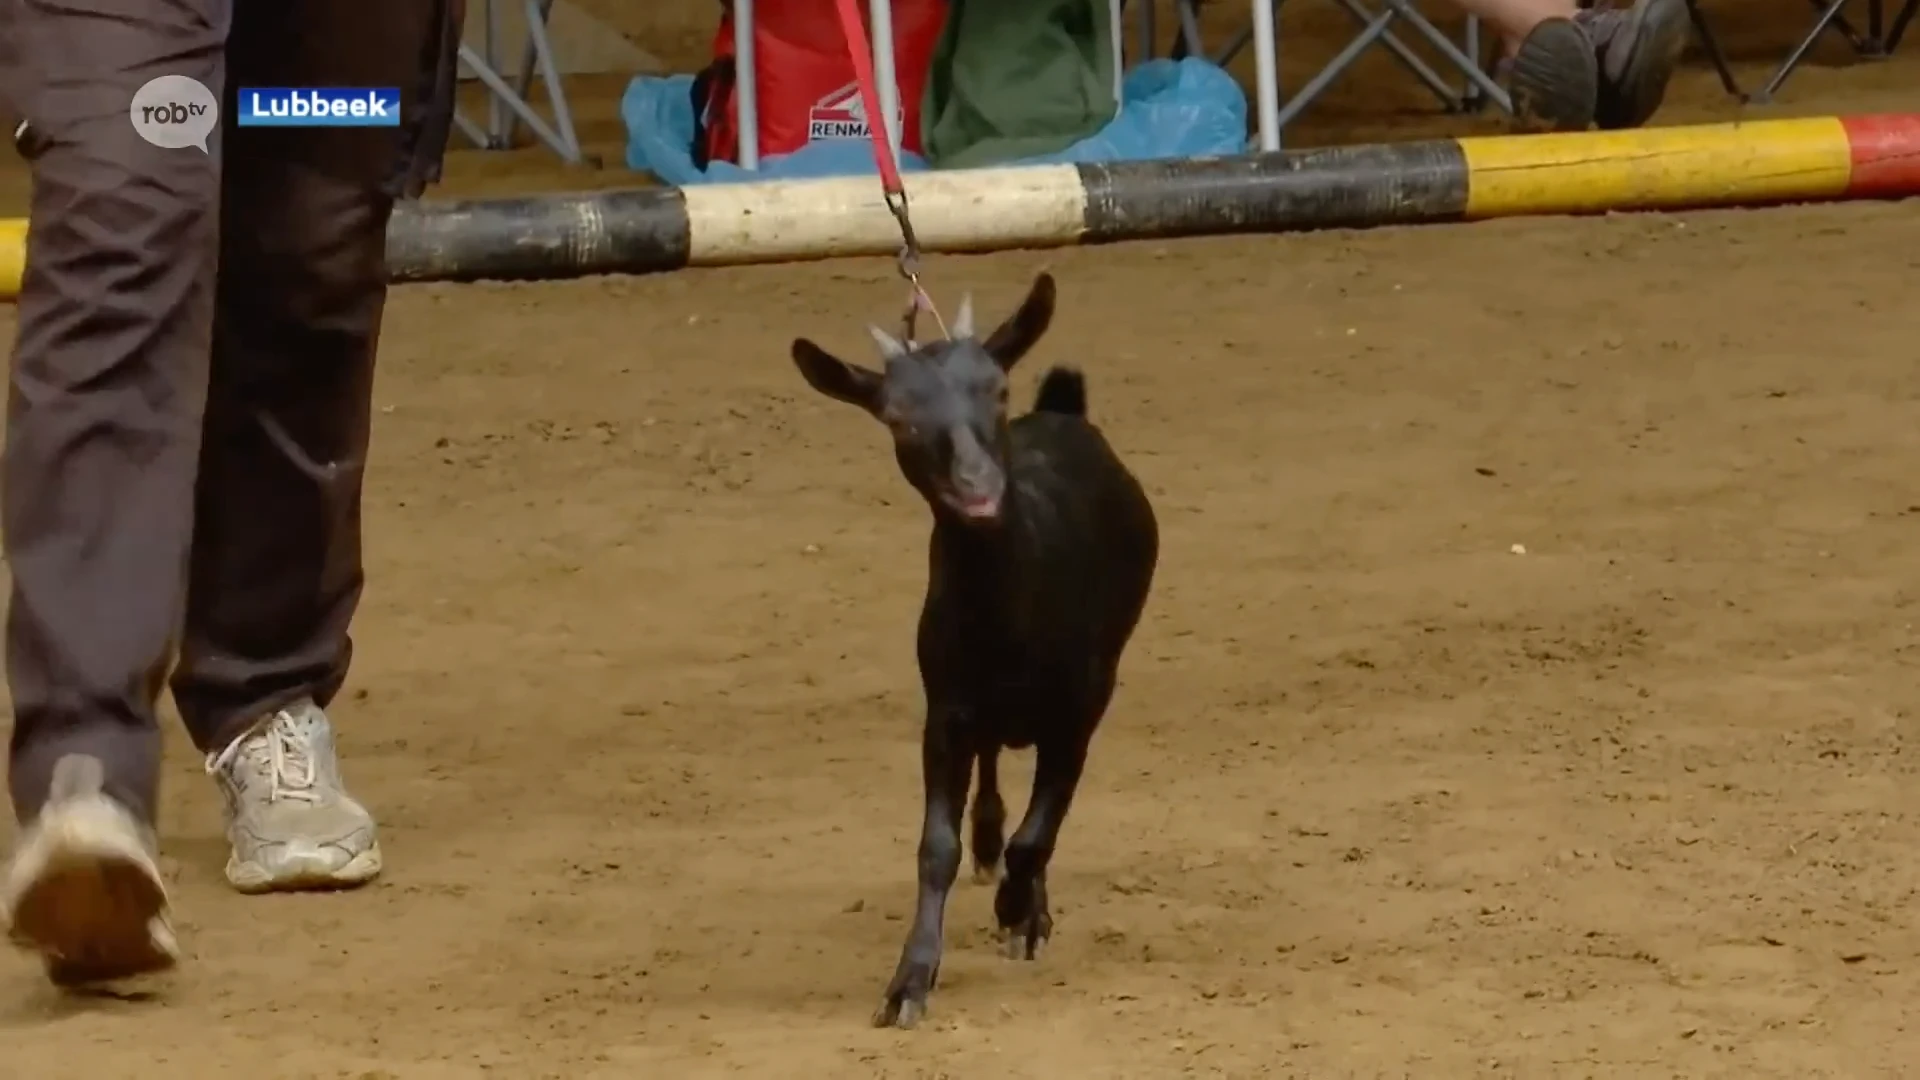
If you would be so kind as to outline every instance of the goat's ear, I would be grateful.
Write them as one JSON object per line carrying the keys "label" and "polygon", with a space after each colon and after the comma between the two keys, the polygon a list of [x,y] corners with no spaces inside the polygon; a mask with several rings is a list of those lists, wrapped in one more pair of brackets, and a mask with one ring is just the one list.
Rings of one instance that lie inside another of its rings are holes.
{"label": "goat's ear", "polygon": [[794,362],[809,385],[819,393],[877,415],[880,405],[883,376],[878,372],[840,360],[807,339],[801,338],[792,342],[791,353]]}
{"label": "goat's ear", "polygon": [[987,338],[983,346],[1003,370],[1011,370],[1048,330],[1054,312],[1056,296],[1055,281],[1049,273],[1043,273],[1038,276],[1021,306]]}

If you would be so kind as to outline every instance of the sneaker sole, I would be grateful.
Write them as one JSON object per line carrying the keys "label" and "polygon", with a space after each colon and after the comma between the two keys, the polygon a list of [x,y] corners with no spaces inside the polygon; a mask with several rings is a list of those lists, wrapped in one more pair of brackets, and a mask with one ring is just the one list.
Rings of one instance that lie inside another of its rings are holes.
{"label": "sneaker sole", "polygon": [[1691,27],[1684,0],[1638,0],[1627,31],[1634,46],[1619,76],[1604,79],[1596,115],[1599,126],[1610,131],[1637,128],[1648,122],[1663,103],[1665,91],[1690,39]]}
{"label": "sneaker sole", "polygon": [[1528,35],[1513,58],[1508,88],[1513,110],[1513,129],[1520,133],[1585,131],[1595,120],[1599,91],[1599,66],[1587,33],[1570,19],[1550,18],[1537,25]]}
{"label": "sneaker sole", "polygon": [[167,906],[165,888],[141,857],[79,845],[64,837],[50,840],[57,846],[44,856],[44,865],[28,880],[13,904],[11,935],[17,943],[44,955],[49,976],[63,987],[147,975],[173,967],[178,961],[177,949],[161,918]]}
{"label": "sneaker sole", "polygon": [[240,893],[254,895],[282,892],[330,891],[356,888],[372,881],[382,872],[383,862],[380,847],[376,844],[337,869],[327,870],[317,866],[273,874],[258,864],[231,857],[226,868],[226,876],[231,886]]}

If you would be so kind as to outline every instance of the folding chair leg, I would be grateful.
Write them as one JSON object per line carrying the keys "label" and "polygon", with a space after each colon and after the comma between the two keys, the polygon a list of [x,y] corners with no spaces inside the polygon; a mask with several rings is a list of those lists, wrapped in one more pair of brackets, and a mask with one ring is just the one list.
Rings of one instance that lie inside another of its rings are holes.
{"label": "folding chair leg", "polygon": [[1157,55],[1157,26],[1156,3],[1152,0],[1142,0],[1138,3],[1139,15],[1139,51],[1135,63],[1153,60]]}
{"label": "folding chair leg", "polygon": [[[487,101],[487,125],[488,139],[484,145],[485,149],[504,149],[511,145],[511,135],[508,130],[509,116],[498,97],[490,94]],[[498,6],[492,2],[486,2],[484,9],[484,30],[483,51],[485,62],[490,69],[497,69],[500,61],[499,52],[500,27]]]}
{"label": "folding chair leg", "polygon": [[[1396,14],[1408,23],[1471,82],[1487,98],[1504,111],[1512,113],[1511,102],[1505,90],[1444,34],[1422,17],[1408,0],[1385,0],[1388,10]],[[1453,97],[1449,89],[1448,98]]]}
{"label": "folding chair leg", "polygon": [[[1464,104],[1451,85],[1415,54],[1392,30],[1390,20],[1389,27],[1381,33],[1379,41],[1413,76],[1421,82],[1438,98],[1447,113],[1463,112]],[[1362,27],[1369,24],[1372,14],[1359,0],[1337,0]],[[1406,18],[1406,11],[1389,8],[1396,18]]]}
{"label": "folding chair leg", "polygon": [[1849,0],[1829,0],[1814,26],[1776,71],[1766,85],[1752,95],[1749,100],[1757,104],[1769,104],[1775,94],[1804,59],[1819,39],[1841,16],[1842,9]]}
{"label": "folding chair leg", "polygon": [[1686,7],[1697,37],[1706,50],[1725,91],[1730,95],[1744,102],[1749,100],[1748,96],[1739,86],[1723,48],[1717,37],[1698,5],[1698,0],[1686,0]]}
{"label": "folding chair leg", "polygon": [[1169,53],[1170,58],[1178,60],[1189,56],[1202,58],[1217,66],[1225,66],[1254,39],[1253,27],[1242,27],[1223,49],[1209,56],[1205,51],[1197,14],[1197,0],[1173,0],[1176,19],[1175,39]]}
{"label": "folding chair leg", "polygon": [[[1466,23],[1465,35],[1466,41],[1465,53],[1472,64],[1474,70],[1487,73],[1482,58],[1482,28],[1478,16],[1468,16]],[[1469,75],[1461,96],[1465,111],[1476,113],[1482,111],[1489,99],[1479,84]]]}
{"label": "folding chair leg", "polygon": [[[543,71],[550,107],[554,114],[557,132],[562,137],[563,145],[555,148],[569,163],[580,164],[584,159],[556,58],[547,31],[544,16],[535,21],[541,7],[540,0],[526,0],[525,13],[529,23],[529,40],[537,54],[539,67]],[[553,0],[546,0],[546,6],[550,8]]]}
{"label": "folding chair leg", "polygon": [[[483,62],[482,58],[469,47],[462,44],[459,53],[460,57],[489,91],[498,96],[504,106],[523,120],[540,140],[571,163],[581,163],[581,157],[577,148],[570,146],[570,140],[561,136],[525,103],[512,93],[512,87]],[[464,123],[460,125],[462,132],[472,134],[472,125]],[[480,145],[487,146],[487,141],[480,141]]]}
{"label": "folding chair leg", "polygon": [[526,97],[532,74],[524,70],[519,88],[509,84],[497,71],[496,44],[497,14],[494,0],[484,0],[486,27],[485,55],[462,42],[457,56],[488,91],[489,126],[484,130],[456,112],[454,121],[459,130],[483,149],[500,149],[509,146],[516,120],[524,123],[542,143],[572,165],[585,162],[546,28],[546,18],[553,0],[525,0],[523,14],[527,22],[527,52],[543,78],[555,121],[551,126],[531,108]]}
{"label": "folding chair leg", "polygon": [[1895,16],[1892,26],[1888,27],[1885,20],[1886,13],[1884,0],[1870,0],[1868,12],[1868,26],[1864,41],[1857,46],[1859,52],[1865,58],[1878,60],[1890,58],[1898,46],[1920,5],[1920,0],[1908,0]]}
{"label": "folding chair leg", "polygon": [[1391,11],[1383,11],[1374,15],[1364,30],[1327,62],[1323,68],[1288,100],[1276,119],[1276,129],[1283,129],[1324,92],[1357,58],[1374,45],[1395,17]]}
{"label": "folding chair leg", "polygon": [[1204,56],[1204,46],[1198,20],[1195,0],[1176,0],[1177,31],[1173,54],[1176,58],[1188,56]]}
{"label": "folding chair leg", "polygon": [[[1832,28],[1843,37],[1857,54],[1867,55],[1875,48],[1870,34],[1863,34],[1856,30],[1851,22],[1846,16],[1843,11],[1832,17]],[[1826,0],[1808,0],[1810,6],[1817,13],[1824,16],[1827,5]],[[1870,10],[1870,21],[1876,24],[1879,20],[1878,10]]]}
{"label": "folding chair leg", "polygon": [[[530,33],[522,51],[522,61],[519,73],[514,83],[515,89],[522,100],[528,100],[534,78],[537,72],[538,56]],[[504,145],[510,145],[517,132],[518,118],[510,115],[504,121]],[[543,23],[550,15],[554,0],[543,0],[538,10]],[[489,4],[489,17],[492,18],[493,5]],[[497,102],[491,102],[495,110],[499,107]],[[490,63],[494,60],[491,53],[488,58]]]}
{"label": "folding chair leg", "polygon": [[1886,42],[1886,50],[1890,54],[1897,49],[1905,33],[1920,10],[1920,0],[1909,0],[1897,16],[1888,34]]}
{"label": "folding chair leg", "polygon": [[454,127],[460,131],[475,146],[481,149],[495,149],[492,136],[486,131],[465,116],[456,112],[453,118]]}
{"label": "folding chair leg", "polygon": [[1242,27],[1228,43],[1217,53],[1210,58],[1213,63],[1219,66],[1225,66],[1253,40],[1253,29],[1249,26]]}

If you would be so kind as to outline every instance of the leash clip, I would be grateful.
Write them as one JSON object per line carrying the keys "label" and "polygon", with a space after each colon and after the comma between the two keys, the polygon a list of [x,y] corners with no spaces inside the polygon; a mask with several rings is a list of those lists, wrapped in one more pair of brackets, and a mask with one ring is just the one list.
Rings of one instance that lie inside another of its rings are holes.
{"label": "leash clip", "polygon": [[898,224],[902,235],[903,244],[896,257],[896,270],[910,286],[910,295],[903,321],[906,342],[911,345],[915,342],[917,316],[922,309],[931,314],[943,337],[950,336],[946,326],[921,282],[920,275],[920,250],[916,232],[913,227],[906,194],[903,189],[885,191],[886,205]]}

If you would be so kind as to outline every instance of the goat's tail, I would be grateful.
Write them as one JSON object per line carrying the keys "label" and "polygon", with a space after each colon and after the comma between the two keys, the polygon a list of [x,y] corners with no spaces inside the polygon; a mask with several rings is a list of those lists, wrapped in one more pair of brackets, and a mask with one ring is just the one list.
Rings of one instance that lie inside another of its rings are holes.
{"label": "goat's tail", "polygon": [[1079,370],[1068,367],[1052,367],[1043,378],[1035,402],[1034,411],[1084,417],[1088,415],[1088,401],[1085,377]]}

